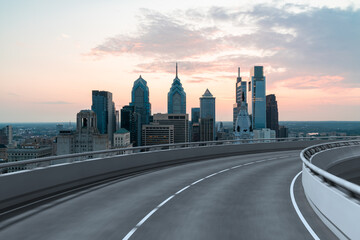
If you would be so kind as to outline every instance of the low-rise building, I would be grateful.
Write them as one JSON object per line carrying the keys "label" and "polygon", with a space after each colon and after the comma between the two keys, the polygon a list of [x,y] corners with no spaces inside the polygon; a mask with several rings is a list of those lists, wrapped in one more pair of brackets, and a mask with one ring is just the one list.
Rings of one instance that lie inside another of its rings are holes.
{"label": "low-rise building", "polygon": [[151,145],[170,144],[174,143],[174,125],[166,125],[157,123],[153,123],[151,124],[142,126],[142,145],[146,146]]}
{"label": "low-rise building", "polygon": [[77,115],[77,129],[75,132],[71,131],[60,131],[60,133],[57,137],[57,155],[86,152],[104,150],[108,149],[110,145],[107,134],[100,134],[97,128],[97,124],[96,115],[94,111],[90,110],[81,110]]}
{"label": "low-rise building", "polygon": [[115,132],[113,136],[114,138],[113,143],[114,141],[114,148],[122,148],[129,147],[131,146],[130,141],[130,132],[127,130],[123,128],[121,128]]}

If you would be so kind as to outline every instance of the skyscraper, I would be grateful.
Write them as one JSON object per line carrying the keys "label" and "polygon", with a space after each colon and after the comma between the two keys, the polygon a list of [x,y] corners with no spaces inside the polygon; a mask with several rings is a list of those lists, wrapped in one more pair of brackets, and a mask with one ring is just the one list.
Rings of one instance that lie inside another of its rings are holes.
{"label": "skyscraper", "polygon": [[[138,79],[134,82],[132,90],[132,100],[130,104],[130,106],[134,106],[135,108],[134,110],[141,115],[141,124],[148,124],[151,113],[151,105],[149,101],[149,89],[147,85],[147,83],[140,75]],[[141,132],[141,128],[139,131]]]}
{"label": "skyscraper", "polygon": [[271,94],[266,96],[266,120],[267,128],[270,128],[271,130],[275,130],[276,136],[277,137],[279,137],[279,131],[278,112],[278,107],[276,99],[276,96],[273,94]]}
{"label": "skyscraper", "polygon": [[195,142],[200,141],[200,128],[199,124],[200,114],[200,108],[191,108],[191,124],[189,130],[190,128],[190,140],[191,142]]}
{"label": "skyscraper", "polygon": [[205,92],[200,99],[200,141],[211,141],[215,139],[215,130],[216,132],[215,125],[215,99],[208,89],[207,88]]}
{"label": "skyscraper", "polygon": [[235,129],[235,124],[237,119],[238,113],[239,113],[243,97],[242,96],[244,92],[245,101],[244,99],[245,103],[247,98],[246,86],[246,82],[244,81],[242,81],[242,79],[240,76],[240,66],[238,69],[238,76],[236,80],[235,91],[236,89],[235,95],[236,93],[236,102],[233,106],[233,129]]}
{"label": "skyscraper", "polygon": [[200,108],[191,108],[191,119],[192,123],[199,123],[200,113]]}
{"label": "skyscraper", "polygon": [[266,99],[265,95],[266,83],[265,81],[266,79],[263,73],[263,66],[254,66],[251,70],[250,80],[248,83],[248,92],[247,97],[248,101],[248,110],[251,117],[251,122],[253,130],[258,129],[266,128]]}
{"label": "skyscraper", "polygon": [[245,93],[242,93],[242,98],[243,100],[240,107],[240,111],[238,113],[236,121],[235,129],[234,131],[235,139],[249,139],[253,138],[253,134],[251,124],[250,118],[248,114],[248,105],[245,101]]}
{"label": "skyscraper", "polygon": [[103,91],[93,90],[92,93],[92,105],[91,109],[95,112],[97,119],[97,127],[101,135],[102,134],[108,134],[109,141],[113,144],[113,134],[116,130],[116,125],[115,106],[114,102],[112,100],[112,93],[107,91]]}
{"label": "skyscraper", "polygon": [[176,62],[176,76],[174,80],[173,81],[172,85],[168,94],[168,114],[186,114],[186,94],[178,77],[178,67]]}
{"label": "skyscraper", "polygon": [[133,106],[124,106],[121,110],[121,128],[123,128],[129,131],[130,133],[130,143],[132,143],[134,147],[135,146],[140,146],[141,144],[141,116],[139,113],[135,112],[135,107]]}

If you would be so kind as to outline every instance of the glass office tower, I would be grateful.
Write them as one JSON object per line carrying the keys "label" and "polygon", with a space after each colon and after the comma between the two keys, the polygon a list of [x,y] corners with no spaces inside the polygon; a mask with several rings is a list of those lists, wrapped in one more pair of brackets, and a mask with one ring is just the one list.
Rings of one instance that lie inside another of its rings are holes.
{"label": "glass office tower", "polygon": [[200,99],[200,141],[213,141],[215,138],[215,133],[216,129],[215,128],[215,99],[208,89],[207,89]]}
{"label": "glass office tower", "polygon": [[92,93],[92,105],[91,109],[95,112],[97,119],[97,127],[100,133],[103,134],[108,134],[109,141],[113,142],[113,133],[115,132],[116,128],[116,123],[115,106],[113,101],[112,100],[112,93],[107,91],[103,91],[93,90]]}
{"label": "glass office tower", "polygon": [[178,67],[176,62],[176,76],[174,80],[173,81],[172,85],[168,94],[168,114],[186,114],[186,94],[178,77]]}
{"label": "glass office tower", "polygon": [[235,124],[237,120],[238,113],[239,113],[243,97],[243,93],[245,97],[245,104],[246,102],[247,97],[246,86],[246,82],[244,81],[242,81],[242,79],[240,75],[240,66],[238,69],[238,76],[236,80],[236,84],[235,88],[236,92],[236,102],[233,106],[233,129],[235,129]]}
{"label": "glass office tower", "polygon": [[[151,112],[151,105],[149,101],[149,89],[147,85],[147,83],[140,75],[138,79],[134,82],[132,90],[132,100],[129,105],[134,106],[134,110],[135,112],[140,114],[141,116],[141,124],[149,124]],[[141,129],[138,130],[141,132]]]}
{"label": "glass office tower", "polygon": [[251,122],[253,130],[258,129],[266,128],[266,79],[263,73],[263,66],[254,66],[251,70],[250,80],[248,83],[248,92],[247,96],[248,100],[248,111],[251,116]]}

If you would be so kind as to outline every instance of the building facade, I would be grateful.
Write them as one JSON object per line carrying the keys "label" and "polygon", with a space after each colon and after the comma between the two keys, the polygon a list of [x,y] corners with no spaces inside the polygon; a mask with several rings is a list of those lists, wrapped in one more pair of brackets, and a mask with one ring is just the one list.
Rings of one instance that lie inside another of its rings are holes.
{"label": "building facade", "polygon": [[253,130],[258,129],[266,128],[266,94],[265,96],[266,90],[266,79],[263,73],[263,66],[255,66],[251,69],[250,80],[248,83],[248,92],[247,96],[248,110],[249,114],[251,117],[251,122]]}
{"label": "building facade", "polygon": [[279,125],[279,129],[278,136],[280,138],[288,138],[289,133],[287,132],[289,132],[287,127],[281,125],[280,127]]}
{"label": "building facade", "polygon": [[130,132],[127,130],[123,128],[121,128],[115,132],[114,135],[114,148],[124,148],[129,147],[131,146],[130,141]]}
{"label": "building facade", "polygon": [[159,113],[153,115],[153,119],[154,123],[157,123],[161,125],[173,125],[174,127],[174,143],[180,143],[189,142],[189,125],[188,114],[163,114]]}
{"label": "building facade", "polygon": [[[7,151],[8,162],[22,161],[24,160],[35,159],[44,157],[48,157],[52,155],[52,148],[50,147],[44,147],[37,145],[32,145],[34,146],[30,146],[19,148],[9,148]],[[13,172],[27,169],[27,165],[18,165],[20,166],[10,167],[6,170],[9,172]]]}
{"label": "building facade", "polygon": [[[246,86],[246,82],[244,81],[242,81],[242,79],[240,75],[240,66],[238,69],[238,76],[236,80],[235,90],[236,102],[233,106],[233,129],[235,129],[235,126],[238,114],[240,110],[241,104],[244,100],[246,103],[247,95]],[[243,94],[246,97],[244,98],[243,99]]]}
{"label": "building facade", "polygon": [[215,140],[216,133],[215,122],[215,99],[208,89],[207,88],[205,92],[200,99],[200,141],[211,141]]}
{"label": "building facade", "polygon": [[191,108],[191,123],[189,129],[190,127],[190,133],[189,138],[191,142],[195,142],[200,141],[200,127],[199,123],[200,119],[200,108]]}
{"label": "building facade", "polygon": [[173,81],[172,85],[168,94],[168,114],[186,114],[186,94],[178,77],[178,67],[176,62],[176,76],[174,80]]}
{"label": "building facade", "polygon": [[[254,137],[254,139],[271,139],[276,138],[276,134],[275,131],[268,128],[263,128],[265,129],[257,129],[253,131]],[[266,142],[271,142],[275,140],[273,140],[266,140]]]}
{"label": "building facade", "polygon": [[135,111],[135,106],[124,106],[121,110],[121,128],[123,128],[129,131],[130,133],[130,143],[134,146],[140,146],[141,144],[141,117],[140,113],[136,112]]}
{"label": "building facade", "polygon": [[112,93],[107,91],[103,91],[93,90],[92,93],[92,105],[91,109],[95,112],[97,119],[97,126],[96,126],[99,131],[100,134],[107,134],[110,142],[113,143],[113,134],[116,130],[116,124],[115,105],[112,99]]}
{"label": "building facade", "polygon": [[278,107],[276,99],[276,96],[273,94],[271,94],[266,96],[266,126],[272,130],[273,130],[276,132],[276,136],[279,137],[279,131],[278,112]]}
{"label": "building facade", "polygon": [[[235,139],[249,139],[253,138],[253,130],[251,126],[251,120],[248,113],[248,104],[244,101],[242,101],[236,120],[235,128],[234,131],[234,135]],[[245,99],[245,95],[246,94],[242,93],[242,98]]]}
{"label": "building facade", "polygon": [[[149,124],[150,120],[149,120],[151,113],[151,105],[149,101],[149,89],[147,85],[147,83],[140,75],[138,79],[134,82],[131,95],[132,99],[129,105],[134,107],[134,111],[139,114],[140,114],[141,118],[140,120],[142,125],[143,124]],[[141,128],[138,130],[141,131]]]}
{"label": "building facade", "polygon": [[151,145],[170,144],[174,143],[174,125],[165,125],[157,123],[153,123],[151,124],[142,126],[142,145],[146,146]]}
{"label": "building facade", "polygon": [[12,126],[10,125],[6,126],[4,128],[0,129],[0,144],[9,145],[11,145],[13,142],[13,135]]}
{"label": "building facade", "polygon": [[70,131],[61,131],[57,138],[57,155],[86,152],[92,151],[105,150],[109,148],[109,142],[107,134],[100,134],[97,125],[97,116],[94,111],[90,110],[81,110],[77,115],[77,127],[76,132]]}

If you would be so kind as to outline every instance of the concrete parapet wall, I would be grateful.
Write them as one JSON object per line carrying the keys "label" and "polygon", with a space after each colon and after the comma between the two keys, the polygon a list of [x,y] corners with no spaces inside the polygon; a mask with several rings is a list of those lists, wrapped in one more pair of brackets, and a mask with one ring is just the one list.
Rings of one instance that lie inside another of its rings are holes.
{"label": "concrete parapet wall", "polygon": [[292,142],[284,142],[268,143],[219,145],[190,148],[184,148],[147,152],[93,159],[84,161],[63,164],[29,170],[10,174],[0,175],[0,184],[1,188],[0,201],[0,211],[40,198],[77,187],[113,177],[173,164],[220,157],[227,156],[254,153],[300,149],[325,141],[296,141]]}
{"label": "concrete parapet wall", "polygon": [[311,173],[307,167],[303,166],[302,182],[305,193],[309,203],[317,214],[322,220],[334,233],[340,239],[358,239],[360,235],[360,229],[357,225],[360,219],[360,208],[359,204],[356,200],[349,198],[346,194],[322,181],[320,178]]}

